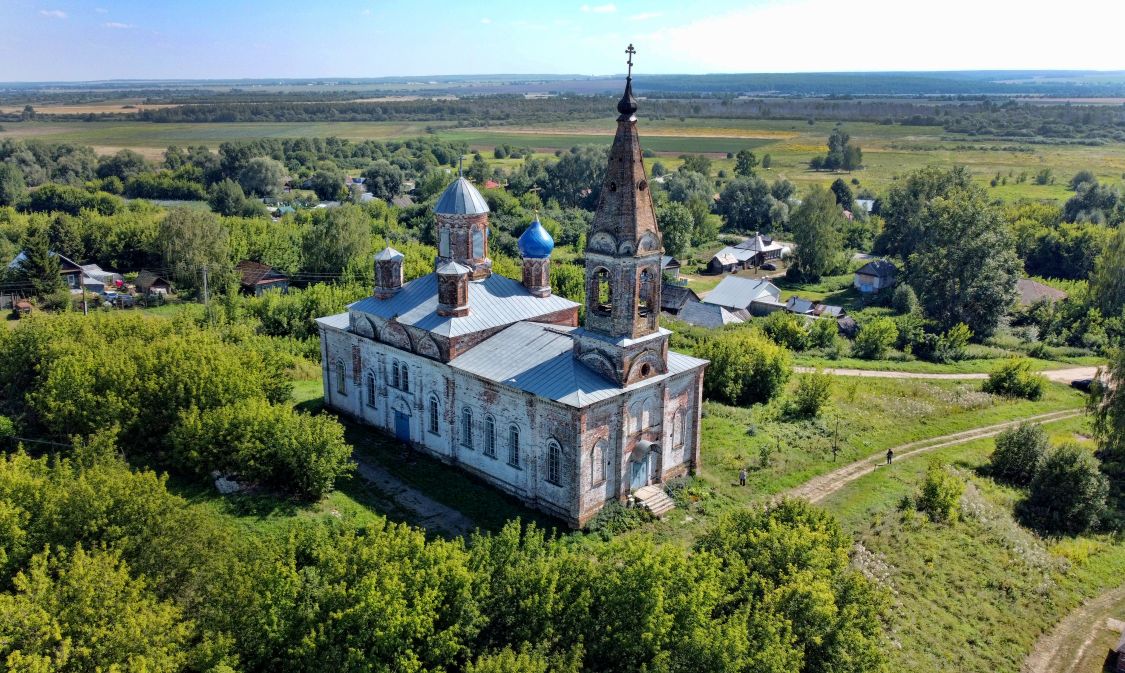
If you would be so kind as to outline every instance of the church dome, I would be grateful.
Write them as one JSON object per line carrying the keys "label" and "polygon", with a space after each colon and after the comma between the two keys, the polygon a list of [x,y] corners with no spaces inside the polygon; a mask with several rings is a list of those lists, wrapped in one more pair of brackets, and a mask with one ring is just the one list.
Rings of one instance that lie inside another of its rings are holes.
{"label": "church dome", "polygon": [[446,188],[437,201],[434,210],[435,214],[458,215],[475,215],[489,212],[489,208],[485,199],[475,187],[465,177],[460,177]]}
{"label": "church dome", "polygon": [[536,259],[548,258],[554,249],[554,241],[550,234],[536,218],[518,239],[518,247],[522,257]]}

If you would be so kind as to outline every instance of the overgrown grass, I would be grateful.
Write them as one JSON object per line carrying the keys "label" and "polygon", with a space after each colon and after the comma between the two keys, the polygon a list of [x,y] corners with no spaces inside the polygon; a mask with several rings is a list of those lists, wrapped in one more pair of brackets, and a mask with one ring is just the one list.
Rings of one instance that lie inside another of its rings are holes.
{"label": "overgrown grass", "polygon": [[[1036,638],[1086,598],[1118,585],[1125,574],[1125,546],[1119,538],[1099,534],[1056,541],[1044,540],[1016,524],[1012,510],[1020,495],[977,474],[992,450],[995,440],[986,439],[938,450],[929,455],[952,465],[969,484],[962,501],[963,517],[952,524],[933,524],[924,517],[898,511],[896,504],[918,491],[929,460],[919,459],[894,464],[894,468],[876,470],[829,497],[822,505],[838,516],[862,547],[857,559],[864,571],[889,588],[895,599],[889,623],[893,646],[888,651],[891,670],[920,672],[937,670],[978,671],[1018,670]],[[1087,419],[1079,418],[1048,425],[1053,442],[1072,440],[1087,435]]]}

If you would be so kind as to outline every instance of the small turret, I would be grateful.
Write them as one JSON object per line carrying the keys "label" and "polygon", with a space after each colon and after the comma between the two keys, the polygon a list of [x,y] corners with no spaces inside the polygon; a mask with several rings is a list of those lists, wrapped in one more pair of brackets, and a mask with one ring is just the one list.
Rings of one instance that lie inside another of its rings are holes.
{"label": "small turret", "polygon": [[469,312],[469,302],[468,298],[469,286],[469,279],[474,270],[466,266],[450,261],[438,268],[436,272],[438,283],[438,302],[437,313],[442,316],[459,317],[467,316]]}
{"label": "small turret", "polygon": [[396,294],[401,288],[403,284],[403,264],[404,258],[403,254],[389,246],[375,255],[375,285],[374,296],[379,299],[386,299]]}
{"label": "small turret", "polygon": [[523,284],[531,294],[537,297],[547,297],[551,295],[550,276],[550,256],[553,250],[554,242],[549,232],[545,229],[537,217],[518,239],[518,246],[522,259],[522,270]]}

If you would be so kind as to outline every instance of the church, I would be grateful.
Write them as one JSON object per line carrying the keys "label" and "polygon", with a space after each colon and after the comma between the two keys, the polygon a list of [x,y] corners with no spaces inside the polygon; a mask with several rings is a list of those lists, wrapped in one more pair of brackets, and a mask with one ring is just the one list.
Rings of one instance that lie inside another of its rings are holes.
{"label": "church", "polygon": [[582,527],[606,504],[698,469],[700,462],[700,418],[705,361],[668,350],[669,331],[659,326],[662,242],[645,171],[636,123],[637,102],[632,93],[631,69],[618,107],[617,128],[585,253],[586,296],[583,322],[579,325],[579,304],[553,294],[549,281],[553,238],[536,219],[517,240],[522,259],[522,282],[492,273],[489,255],[489,207],[478,190],[461,176],[440,195],[435,207],[438,248],[434,272],[404,284],[403,255],[389,246],[374,257],[375,285],[372,295],[349,305],[347,312],[319,319],[326,405],[394,436],[400,441],[469,472],[537,509]]}

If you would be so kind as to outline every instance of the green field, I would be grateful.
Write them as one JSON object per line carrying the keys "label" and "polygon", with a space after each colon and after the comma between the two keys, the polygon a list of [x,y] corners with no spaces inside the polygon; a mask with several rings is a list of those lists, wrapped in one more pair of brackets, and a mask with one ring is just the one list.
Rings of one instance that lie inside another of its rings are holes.
{"label": "green field", "polygon": [[[259,122],[172,124],[122,121],[102,122],[7,122],[0,138],[17,137],[86,143],[105,153],[128,147],[154,158],[169,144],[201,144],[215,147],[225,141],[261,138],[329,137],[388,140],[422,136],[430,126],[439,137],[466,142],[483,152],[503,143],[548,153],[583,143],[609,144],[614,130],[613,114],[604,118],[528,125],[457,128],[446,122]],[[848,123],[844,126],[864,151],[865,169],[843,175],[879,192],[901,174],[925,165],[966,165],[983,185],[999,172],[1009,183],[989,190],[1004,201],[1023,198],[1061,200],[1067,197],[1066,180],[1080,169],[1092,169],[1103,182],[1120,183],[1125,172],[1125,143],[1098,146],[1022,144],[946,134],[940,127]],[[826,152],[825,141],[835,124],[831,121],[763,120],[731,119],[640,119],[642,143],[671,169],[678,164],[677,156],[684,153],[707,153],[717,160],[713,169],[732,171],[734,162],[725,158],[726,153],[751,148],[760,156],[771,154],[772,168],[761,172],[769,178],[785,177],[803,186],[830,183],[838,174],[808,171],[807,162],[814,156]],[[1053,170],[1055,184],[1034,185],[1034,175],[1044,168]],[[1027,181],[1017,184],[1016,177],[1026,172]]]}

